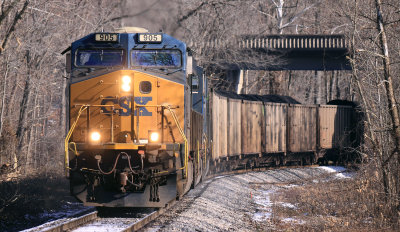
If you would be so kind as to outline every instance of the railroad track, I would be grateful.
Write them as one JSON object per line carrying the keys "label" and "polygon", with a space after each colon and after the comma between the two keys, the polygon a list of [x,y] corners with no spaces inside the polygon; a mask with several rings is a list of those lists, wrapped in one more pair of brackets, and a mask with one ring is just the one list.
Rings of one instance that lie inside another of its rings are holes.
{"label": "railroad track", "polygon": [[301,165],[286,166],[268,167],[261,167],[249,169],[243,169],[227,171],[216,173],[215,173],[208,175],[207,176],[205,180],[220,176],[225,176],[229,175],[242,174],[252,172],[256,172],[263,171],[280,169],[293,168],[300,168],[313,167],[317,167],[321,165],[314,164],[312,165],[305,165],[299,166]]}
{"label": "railroad track", "polygon": [[[57,232],[70,231],[86,231],[85,227],[86,228],[91,228],[88,230],[96,231],[95,227],[101,230],[101,227],[106,227],[108,230],[125,232],[132,231],[136,231],[142,228],[149,223],[175,205],[176,201],[175,199],[167,204],[165,208],[161,208],[142,217],[120,218],[103,218],[100,216],[98,211],[92,212],[70,220],[66,219],[62,219],[57,224],[57,221],[37,227],[33,228],[29,231]],[[144,214],[138,213],[140,215]]]}
{"label": "railroad track", "polygon": [[[112,229],[112,231],[122,231],[126,232],[131,231],[135,231],[139,230],[151,222],[155,219],[163,214],[175,205],[177,201],[173,200],[165,206],[167,207],[161,208],[142,217],[124,218],[116,218],[108,219],[103,218],[99,215],[98,211],[92,212],[76,218],[69,220],[63,222],[55,225],[54,224],[47,227],[42,227],[36,230],[34,229],[30,231],[34,231],[59,232],[64,231],[86,231],[85,228],[91,228],[94,232],[93,228],[97,226],[99,228],[103,225],[109,229]],[[291,168],[312,167],[317,167],[320,165],[307,165],[305,166],[295,166],[273,167],[265,167],[249,169],[245,169],[221,172],[208,175],[203,181],[211,179],[220,176],[226,176],[240,174],[246,174],[244,173],[263,171],[281,169]],[[116,222],[116,221],[120,220],[120,223]],[[112,227],[114,223],[115,227]]]}

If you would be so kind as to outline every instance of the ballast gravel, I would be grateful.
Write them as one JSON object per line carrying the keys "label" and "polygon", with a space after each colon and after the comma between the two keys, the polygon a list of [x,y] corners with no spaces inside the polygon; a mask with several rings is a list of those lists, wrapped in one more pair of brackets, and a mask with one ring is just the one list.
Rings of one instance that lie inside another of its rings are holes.
{"label": "ballast gravel", "polygon": [[146,232],[161,231],[264,231],[273,230],[273,224],[269,221],[271,213],[269,197],[265,192],[274,191],[275,185],[283,185],[288,186],[301,184],[307,181],[324,178],[328,178],[332,173],[328,170],[321,168],[305,167],[307,168],[290,168],[270,170],[259,172],[216,177],[205,181],[192,190],[171,209],[159,217],[141,230]]}

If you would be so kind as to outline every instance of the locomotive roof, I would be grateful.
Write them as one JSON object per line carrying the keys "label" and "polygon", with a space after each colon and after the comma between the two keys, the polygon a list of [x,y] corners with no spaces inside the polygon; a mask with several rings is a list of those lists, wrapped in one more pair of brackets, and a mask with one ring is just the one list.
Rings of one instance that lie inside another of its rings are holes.
{"label": "locomotive roof", "polygon": [[220,90],[214,90],[217,94],[222,96],[225,97],[236,99],[246,100],[253,101],[259,101],[266,102],[279,103],[298,104],[302,104],[301,103],[291,97],[287,96],[277,95],[264,95],[244,94],[237,94],[233,92],[229,92]]}
{"label": "locomotive roof", "polygon": [[[128,50],[132,49],[133,47],[137,48],[158,49],[172,48],[179,49],[186,52],[186,44],[183,42],[167,34],[163,33],[131,33],[130,31],[126,32],[119,31],[118,33],[109,33],[97,32],[89,34],[77,40],[72,43],[72,49],[81,46],[109,48],[128,48]],[[162,40],[158,42],[138,42],[138,34],[158,35],[162,35]],[[117,40],[113,41],[98,41],[96,38],[96,34],[108,34],[117,36]]]}
{"label": "locomotive roof", "polygon": [[[118,33],[98,32],[89,34],[73,42],[69,49],[65,50],[64,53],[70,49],[72,56],[72,70],[82,68],[75,66],[76,53],[80,50],[89,49],[113,50],[114,49],[123,51],[124,60],[121,65],[105,67],[104,70],[123,69],[138,69],[151,72],[155,72],[163,78],[179,83],[185,84],[187,80],[181,72],[186,73],[186,44],[183,42],[167,34],[161,32],[157,33],[137,32],[141,30],[137,28],[125,28]],[[140,50],[179,50],[181,54],[181,61],[180,65],[172,68],[156,67],[147,67],[142,69],[136,66],[132,65],[131,51],[138,51]],[[134,31],[137,33],[130,33]]]}

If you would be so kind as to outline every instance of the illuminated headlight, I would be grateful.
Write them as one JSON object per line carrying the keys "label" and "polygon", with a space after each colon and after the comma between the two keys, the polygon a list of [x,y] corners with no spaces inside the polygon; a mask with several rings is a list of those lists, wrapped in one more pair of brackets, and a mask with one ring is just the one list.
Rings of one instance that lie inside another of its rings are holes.
{"label": "illuminated headlight", "polygon": [[158,132],[156,131],[149,131],[149,142],[153,143],[155,142],[159,142],[160,137]]}
{"label": "illuminated headlight", "polygon": [[121,89],[125,92],[129,92],[131,89],[131,77],[129,76],[123,76],[122,79],[122,84]]}
{"label": "illuminated headlight", "polygon": [[96,142],[100,141],[100,139],[101,137],[99,132],[92,132],[90,136],[91,140],[91,141]]}
{"label": "illuminated headlight", "polygon": [[122,90],[125,92],[129,92],[131,88],[130,89],[130,85],[124,84],[122,86]]}

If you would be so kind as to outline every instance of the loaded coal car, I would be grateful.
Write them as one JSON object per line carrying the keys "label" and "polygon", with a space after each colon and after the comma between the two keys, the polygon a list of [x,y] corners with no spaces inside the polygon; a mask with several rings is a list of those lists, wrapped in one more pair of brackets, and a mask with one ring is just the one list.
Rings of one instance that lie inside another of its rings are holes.
{"label": "loaded coal car", "polygon": [[354,147],[355,136],[353,136],[356,124],[355,111],[354,107],[341,105],[304,105],[287,96],[267,95],[260,96],[256,95],[242,95],[215,90],[212,94],[210,105],[211,115],[210,124],[210,132],[212,140],[213,172],[244,168],[285,165],[289,162],[300,164],[312,164],[327,158],[326,154],[337,154],[332,157],[337,160],[338,151],[346,147]]}
{"label": "loaded coal car", "polygon": [[328,161],[332,161],[336,163],[350,163],[361,162],[359,153],[355,152],[355,148],[359,147],[362,142],[363,127],[363,123],[358,123],[364,121],[362,111],[358,110],[358,104],[355,102],[344,100],[332,100],[325,105],[321,105],[319,111],[319,125],[320,149],[322,153],[320,156],[320,161],[326,164]]}
{"label": "loaded coal car", "polygon": [[205,109],[206,81],[203,77],[202,70],[195,65],[184,43],[164,33],[152,33],[140,28],[124,28],[114,33],[92,33],[72,43],[71,47],[64,52],[67,56],[67,68],[70,73],[67,86],[67,135],[65,141],[65,164],[72,194],[86,205],[113,207],[162,207],[172,200],[180,197],[201,179],[205,162]]}

